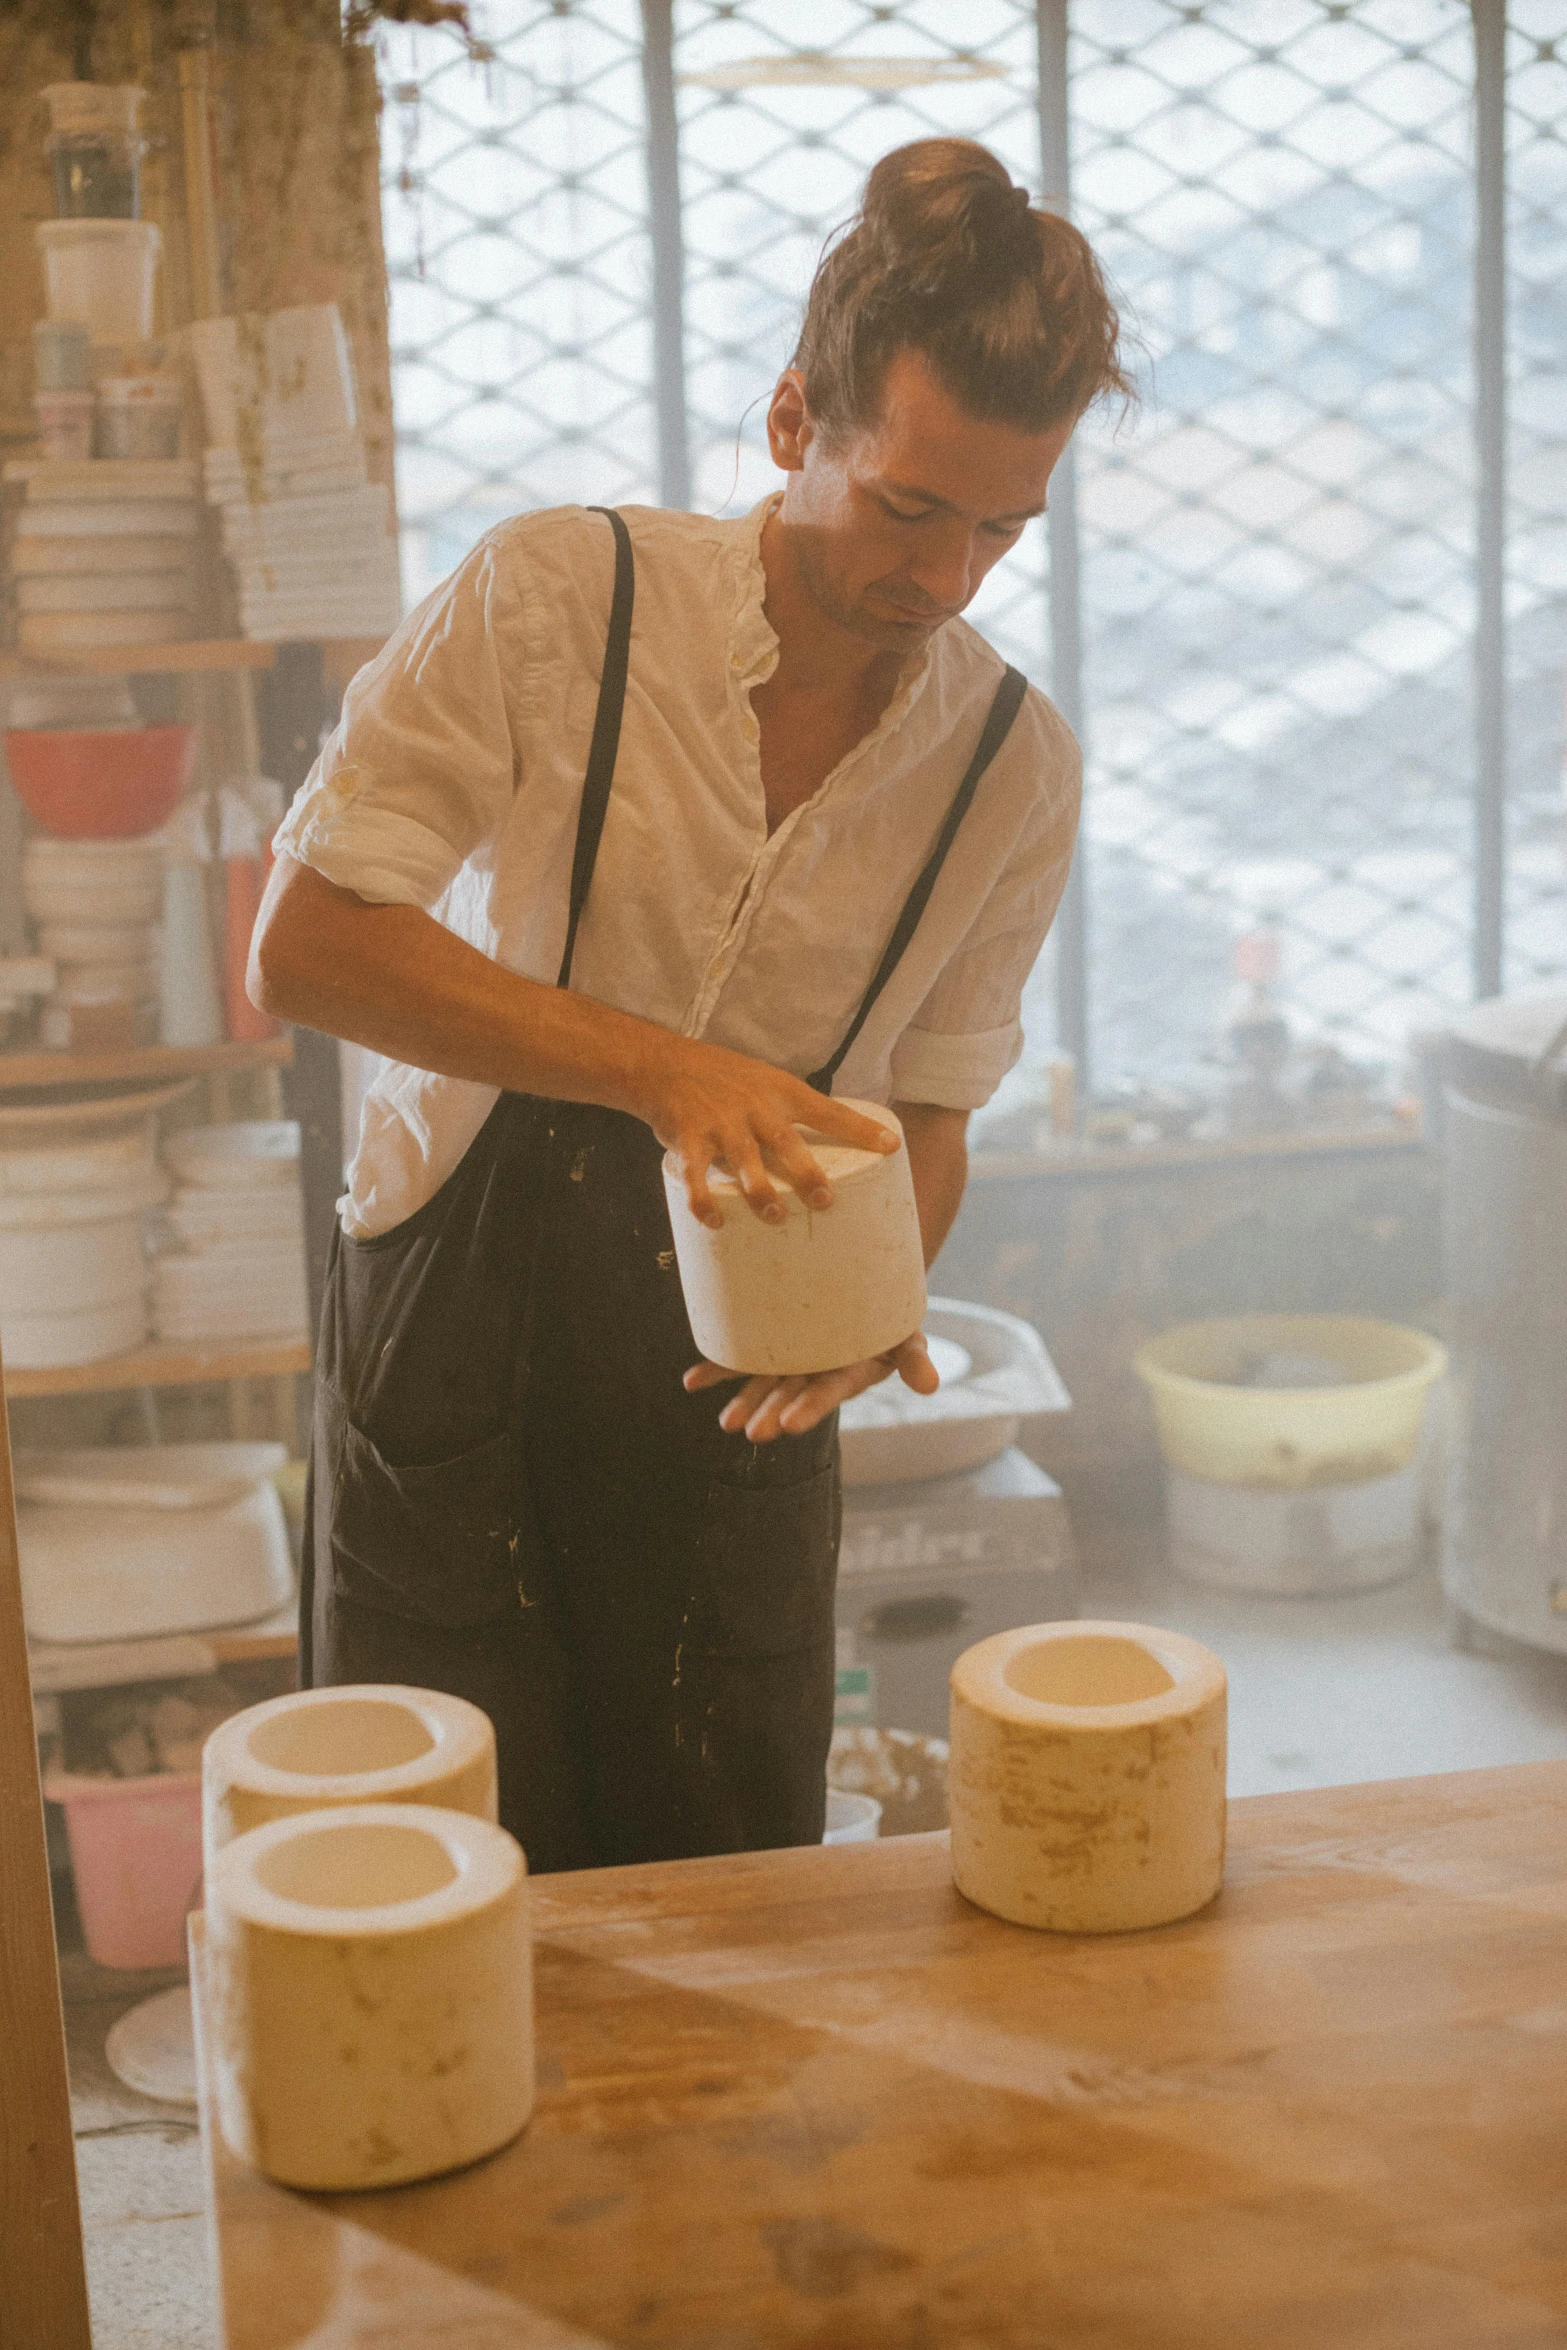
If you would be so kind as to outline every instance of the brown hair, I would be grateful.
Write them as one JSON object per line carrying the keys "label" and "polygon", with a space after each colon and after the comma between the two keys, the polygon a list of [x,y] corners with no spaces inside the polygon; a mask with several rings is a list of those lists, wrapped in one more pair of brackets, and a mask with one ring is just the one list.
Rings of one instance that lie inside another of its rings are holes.
{"label": "brown hair", "polygon": [[879,160],[869,175],[859,213],[825,250],[814,277],[794,358],[812,415],[833,435],[864,426],[876,416],[886,367],[902,350],[917,352],[952,397],[976,417],[1036,432],[1077,416],[1100,396],[1135,396],[1118,359],[1119,318],[1087,239],[1063,216],[1030,209],[1027,193],[988,149],[964,138],[929,138],[900,147]]}

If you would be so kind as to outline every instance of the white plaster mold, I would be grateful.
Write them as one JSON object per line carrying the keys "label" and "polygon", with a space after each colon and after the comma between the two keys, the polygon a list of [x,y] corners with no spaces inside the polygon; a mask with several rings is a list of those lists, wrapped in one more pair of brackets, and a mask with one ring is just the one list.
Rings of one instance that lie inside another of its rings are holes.
{"label": "white plaster mold", "polygon": [[235,1714],[208,1739],[203,1754],[203,1838],[207,1867],[231,1839],[273,1820],[313,1810],[350,1804],[427,1804],[495,1821],[497,1796],[494,1731],[487,1714],[461,1698],[405,1685],[347,1685],[292,1693]]}
{"label": "white plaster mold", "polygon": [[1222,1663],[1203,1645],[1175,1633],[1133,1623],[1068,1621],[1018,1628],[980,1642],[959,1657],[951,1673],[949,1796],[953,1869],[958,1890],[979,1906],[1014,1923],[1066,1932],[1097,1933],[1155,1927],[1191,1914],[1213,1898],[1222,1881],[1225,1831],[1227,1682]]}
{"label": "white plaster mold", "polygon": [[231,2153],[292,2188],[348,2191],[429,2178],[493,2152],[516,2136],[531,2114],[534,2091],[532,1977],[524,1856],[512,1836],[485,1819],[427,1805],[341,1806],[279,1818],[236,1837],[211,1859],[206,1877],[209,2062],[219,2126]]}
{"label": "white plaster mold", "polygon": [[[801,1128],[834,1192],[830,1208],[811,1210],[775,1175],[775,1187],[786,1214],[776,1223],[765,1223],[746,1203],[735,1177],[720,1165],[708,1177],[722,1227],[710,1230],[692,1215],[674,1154],[665,1155],[664,1176],[679,1271],[696,1344],[705,1358],[738,1371],[789,1374],[836,1368],[885,1351],[921,1328],[926,1304],[923,1253],[908,1150],[885,1154],[830,1142],[809,1128]],[[844,1104],[902,1135],[895,1114],[881,1105],[855,1100]]]}

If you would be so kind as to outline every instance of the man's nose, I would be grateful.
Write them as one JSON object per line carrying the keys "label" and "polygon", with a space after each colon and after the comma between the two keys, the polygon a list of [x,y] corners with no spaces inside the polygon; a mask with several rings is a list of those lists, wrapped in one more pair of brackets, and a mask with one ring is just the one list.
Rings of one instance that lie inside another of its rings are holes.
{"label": "man's nose", "polygon": [[911,578],[930,602],[949,614],[965,606],[972,591],[974,551],[973,533],[961,527],[947,530],[922,547],[910,567]]}

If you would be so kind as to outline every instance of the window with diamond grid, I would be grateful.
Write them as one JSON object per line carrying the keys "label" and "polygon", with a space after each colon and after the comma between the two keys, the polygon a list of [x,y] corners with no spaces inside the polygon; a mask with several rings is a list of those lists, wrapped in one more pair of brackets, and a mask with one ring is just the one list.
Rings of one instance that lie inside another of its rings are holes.
{"label": "window with diamond grid", "polygon": [[[1477,767],[1471,664],[1476,623],[1475,42],[1465,0],[1070,0],[1067,93],[1072,204],[1123,301],[1144,398],[1133,417],[1093,416],[1078,435],[1076,523],[1088,788],[1085,827],[1087,1049],[1095,1082],[1203,1082],[1230,994],[1233,941],[1264,926],[1280,936],[1283,1004],[1302,1034],[1393,1069],[1408,1035],[1472,994]],[[492,0],[478,14],[494,63],[475,69],[435,33],[388,35],[387,219],[407,590],[421,595],[496,518],[534,504],[656,498],[661,478],[642,11],[629,0]],[[669,59],[679,194],[683,462],[699,510],[737,513],[770,487],[760,404],[787,356],[815,258],[879,153],[934,131],[983,138],[1036,193],[1042,190],[1038,29],[1032,0],[675,0]],[[1567,307],[1566,0],[1510,0],[1505,89],[1508,427],[1505,985],[1540,984],[1567,970],[1560,740],[1567,629]],[[995,572],[970,617],[1049,690],[1050,572],[1040,529]],[[1056,958],[1048,948],[1024,1006],[1030,1048],[995,1109],[1023,1101],[1055,1040]]]}

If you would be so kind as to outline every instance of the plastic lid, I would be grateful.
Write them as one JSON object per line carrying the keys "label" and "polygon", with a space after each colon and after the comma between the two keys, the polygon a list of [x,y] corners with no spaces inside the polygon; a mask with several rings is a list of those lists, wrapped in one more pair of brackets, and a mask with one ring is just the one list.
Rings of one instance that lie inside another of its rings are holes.
{"label": "plastic lid", "polygon": [[63,247],[101,242],[135,245],[150,241],[154,254],[161,250],[161,231],[155,222],[101,217],[44,221],[36,224],[34,234],[41,249],[46,249],[51,245]]}
{"label": "plastic lid", "polygon": [[135,132],[145,92],[138,84],[119,85],[77,81],[48,84],[41,93],[50,111],[52,129],[57,133],[99,130]]}

